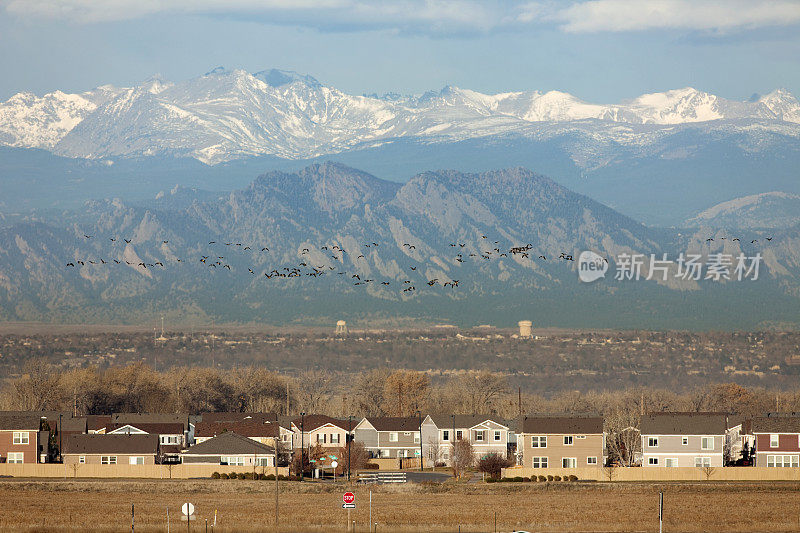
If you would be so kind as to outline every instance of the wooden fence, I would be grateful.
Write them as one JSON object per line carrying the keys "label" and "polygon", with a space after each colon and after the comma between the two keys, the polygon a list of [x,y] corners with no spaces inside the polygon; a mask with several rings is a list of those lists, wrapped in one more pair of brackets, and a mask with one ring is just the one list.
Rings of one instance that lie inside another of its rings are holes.
{"label": "wooden fence", "polygon": [[[0,476],[4,477],[27,478],[130,478],[175,479],[210,478],[213,472],[228,473],[253,473],[253,466],[240,466],[193,464],[161,465],[133,465],[125,464],[111,465],[89,464],[14,464],[2,463],[0,467]],[[256,473],[274,474],[274,467],[260,467],[255,468]],[[288,467],[278,467],[278,475],[288,475]]]}
{"label": "wooden fence", "polygon": [[556,475],[561,477],[575,475],[580,480],[605,481],[649,481],[653,482],[684,481],[800,481],[800,468],[737,467],[716,467],[708,469],[691,467],[668,468],[664,467],[652,467],[610,468],[592,467],[568,469],[558,468],[535,469],[528,467],[513,467],[504,469],[501,476],[506,478]]}

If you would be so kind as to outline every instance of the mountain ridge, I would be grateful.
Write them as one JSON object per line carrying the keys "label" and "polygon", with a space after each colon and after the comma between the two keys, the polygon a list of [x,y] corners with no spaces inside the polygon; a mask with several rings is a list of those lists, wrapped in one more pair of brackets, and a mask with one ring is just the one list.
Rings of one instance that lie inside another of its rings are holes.
{"label": "mountain ridge", "polygon": [[642,95],[619,104],[592,104],[560,91],[535,91],[486,94],[450,86],[418,96],[384,98],[351,95],[324,85],[311,76],[274,69],[251,74],[239,69],[229,70],[219,67],[199,77],[172,84],[156,77],[134,87],[117,88],[106,85],[80,94],[49,93],[41,97],[21,93],[0,104],[0,145],[43,149],[71,157],[94,158],[167,154],[192,157],[210,165],[265,153],[291,159],[310,158],[407,137],[433,143],[510,134],[551,139],[564,131],[581,132],[596,139],[630,145],[652,143],[651,136],[671,135],[672,128],[690,125],[741,130],[760,128],[800,138],[800,102],[786,90],[778,89],[754,101],[736,102],[691,88]]}

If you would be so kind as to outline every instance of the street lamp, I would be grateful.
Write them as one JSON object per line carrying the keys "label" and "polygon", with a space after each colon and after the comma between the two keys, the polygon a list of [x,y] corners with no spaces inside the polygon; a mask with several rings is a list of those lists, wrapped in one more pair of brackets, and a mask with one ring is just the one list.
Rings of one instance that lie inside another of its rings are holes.
{"label": "street lamp", "polygon": [[450,437],[451,449],[451,455],[450,453],[451,461],[451,467],[454,463],[455,447],[455,429],[456,425],[455,420],[455,414],[451,414],[452,422],[452,433]]}
{"label": "street lamp", "polygon": [[303,481],[304,475],[304,456],[303,458],[304,450],[304,418],[305,412],[301,412],[301,444],[300,451],[301,451],[300,458],[300,481]]}
{"label": "street lamp", "polygon": [[419,421],[419,429],[420,451],[420,471],[424,471],[423,462],[424,459],[423,454],[422,428],[421,426],[422,422],[421,415],[421,411],[417,410],[418,417]]}
{"label": "street lamp", "polygon": [[348,482],[350,481],[351,471],[351,454],[352,426],[352,415],[348,415],[348,433],[346,434],[347,454],[347,478]]}

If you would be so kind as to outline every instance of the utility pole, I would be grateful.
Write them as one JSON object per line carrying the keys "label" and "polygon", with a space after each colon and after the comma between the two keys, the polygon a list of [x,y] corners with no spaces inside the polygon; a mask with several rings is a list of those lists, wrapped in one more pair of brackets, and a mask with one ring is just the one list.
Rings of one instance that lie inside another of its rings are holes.
{"label": "utility pole", "polygon": [[397,416],[400,417],[402,416],[402,382],[398,382],[398,412]]}
{"label": "utility pole", "polygon": [[290,404],[289,385],[289,381],[287,377],[286,382],[286,398],[285,415],[289,417],[290,411]]}
{"label": "utility pole", "polygon": [[304,459],[303,454],[305,453],[304,444],[304,418],[305,412],[301,412],[301,433],[300,462],[299,460],[300,466],[300,480],[302,483],[304,476]]}
{"label": "utility pole", "polygon": [[347,461],[347,479],[349,483],[351,474],[351,452],[352,430],[352,415],[348,415],[348,433],[346,434],[347,452],[348,456]]}
{"label": "utility pole", "polygon": [[274,452],[274,465],[275,487],[275,527],[277,531],[279,519],[279,493],[278,470],[278,437],[275,441]]}
{"label": "utility pole", "polygon": [[422,426],[421,411],[419,410],[417,411],[419,423],[419,428],[420,450],[420,471],[422,472],[424,469],[423,443],[422,436]]}
{"label": "utility pole", "polygon": [[521,392],[521,387],[522,386],[518,387],[518,408],[519,414],[521,417],[522,413],[522,409]]}

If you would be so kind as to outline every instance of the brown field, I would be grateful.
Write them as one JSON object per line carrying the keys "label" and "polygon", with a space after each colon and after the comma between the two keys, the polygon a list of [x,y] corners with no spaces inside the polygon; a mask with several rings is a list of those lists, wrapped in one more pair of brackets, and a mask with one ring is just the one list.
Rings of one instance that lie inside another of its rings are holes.
{"label": "brown field", "polygon": [[[352,486],[358,508],[351,513],[358,532],[367,532],[369,491],[373,490],[373,521],[378,523],[378,531],[460,531],[467,532],[494,531],[494,517],[497,512],[497,531],[619,532],[628,531],[658,531],[657,509],[658,491],[665,492],[664,532],[787,532],[800,530],[800,483],[705,483],[614,484],[592,483],[550,484],[465,484],[378,486]],[[209,480],[175,481],[0,481],[0,531],[131,531],[131,503],[136,507],[136,531],[166,532],[166,513],[169,506],[172,532],[186,531],[186,523],[178,524],[179,506],[187,500],[195,504],[199,520],[191,523],[192,531],[205,532],[205,518],[213,519],[214,509],[218,510],[218,525],[213,531],[274,531],[274,486],[273,482]],[[346,531],[346,511],[341,508],[341,495],[346,485],[281,483],[280,531]]]}

